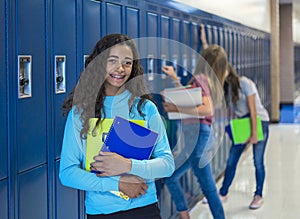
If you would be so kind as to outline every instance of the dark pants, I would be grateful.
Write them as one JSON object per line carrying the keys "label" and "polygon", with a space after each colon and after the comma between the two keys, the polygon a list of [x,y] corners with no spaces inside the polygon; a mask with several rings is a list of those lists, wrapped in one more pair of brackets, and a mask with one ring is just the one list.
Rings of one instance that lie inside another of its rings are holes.
{"label": "dark pants", "polygon": [[160,211],[157,203],[156,203],[143,207],[136,208],[124,211],[116,212],[117,213],[105,214],[91,215],[87,215],[87,219],[142,219],[161,219],[160,215]]}

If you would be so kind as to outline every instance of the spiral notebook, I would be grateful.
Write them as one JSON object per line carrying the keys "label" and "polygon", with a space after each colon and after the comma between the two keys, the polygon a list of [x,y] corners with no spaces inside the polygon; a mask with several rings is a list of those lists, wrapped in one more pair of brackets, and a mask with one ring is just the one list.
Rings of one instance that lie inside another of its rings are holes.
{"label": "spiral notebook", "polygon": [[114,152],[126,158],[131,158],[141,160],[149,159],[150,157],[158,137],[158,133],[155,132],[150,129],[118,116],[116,116],[113,122],[107,135],[101,150],[102,151]]}

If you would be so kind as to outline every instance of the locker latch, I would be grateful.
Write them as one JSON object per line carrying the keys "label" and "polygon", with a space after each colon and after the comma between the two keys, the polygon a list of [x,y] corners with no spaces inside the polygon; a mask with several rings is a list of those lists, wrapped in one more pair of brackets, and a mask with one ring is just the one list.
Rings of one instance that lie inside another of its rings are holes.
{"label": "locker latch", "polygon": [[27,98],[32,96],[32,87],[31,83],[32,71],[32,59],[31,55],[19,55],[18,58],[18,81],[19,79],[18,86],[18,97],[19,99],[23,98]]}

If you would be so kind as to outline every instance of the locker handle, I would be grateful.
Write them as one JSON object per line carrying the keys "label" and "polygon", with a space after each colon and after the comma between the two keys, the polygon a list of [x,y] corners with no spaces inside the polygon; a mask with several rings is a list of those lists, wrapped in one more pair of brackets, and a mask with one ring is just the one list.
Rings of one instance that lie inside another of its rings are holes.
{"label": "locker handle", "polygon": [[66,56],[64,55],[56,55],[55,58],[54,62],[55,66],[54,76],[55,80],[55,92],[56,94],[65,93],[66,91],[66,83],[65,78],[66,72],[65,74]]}
{"label": "locker handle", "polygon": [[150,81],[154,80],[154,60],[153,55],[148,55],[148,75],[147,73],[148,77],[149,82]]}
{"label": "locker handle", "polygon": [[32,96],[32,87],[31,81],[32,71],[32,56],[30,55],[19,55],[18,58],[18,98],[20,99],[24,98],[28,98]]}

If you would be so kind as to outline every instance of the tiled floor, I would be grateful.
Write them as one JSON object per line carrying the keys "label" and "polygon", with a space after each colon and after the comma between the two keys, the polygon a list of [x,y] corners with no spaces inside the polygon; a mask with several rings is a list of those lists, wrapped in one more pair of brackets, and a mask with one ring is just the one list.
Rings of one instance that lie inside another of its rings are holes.
{"label": "tiled floor", "polygon": [[[254,168],[252,157],[252,152],[251,148],[244,152],[239,164],[235,178],[229,192],[229,197],[226,203],[224,203],[224,209],[226,214],[226,218],[231,219],[300,219],[300,124],[272,124],[270,127],[270,137],[267,147],[265,165],[266,163],[266,177],[264,191],[264,203],[263,207],[257,210],[249,210],[248,207],[251,201],[255,187]],[[208,206],[199,202],[190,212],[192,219],[212,219]],[[217,184],[219,189],[222,178],[221,178]]]}

